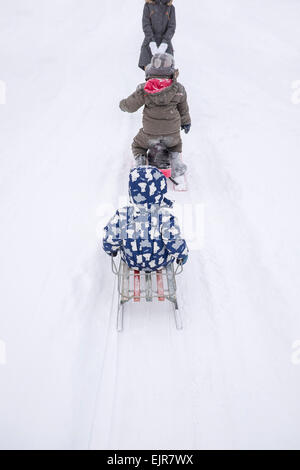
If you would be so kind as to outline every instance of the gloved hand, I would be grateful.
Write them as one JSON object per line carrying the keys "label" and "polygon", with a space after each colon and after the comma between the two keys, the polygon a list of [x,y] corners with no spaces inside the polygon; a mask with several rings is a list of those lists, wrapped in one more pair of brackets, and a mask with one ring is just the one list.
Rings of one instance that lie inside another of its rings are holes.
{"label": "gloved hand", "polygon": [[184,130],[185,133],[188,134],[191,128],[191,124],[185,124],[187,125],[183,125],[182,124],[181,129]]}
{"label": "gloved hand", "polygon": [[168,48],[168,44],[164,42],[162,42],[159,47],[158,49],[158,53],[162,53],[161,54],[167,53],[166,52]]}
{"label": "gloved hand", "polygon": [[117,258],[118,252],[119,251],[114,251],[116,252],[112,252],[110,253],[111,257],[115,258],[116,256]]}
{"label": "gloved hand", "polygon": [[176,260],[177,264],[185,265],[188,259],[188,255],[183,255],[185,256],[178,257]]}
{"label": "gloved hand", "polygon": [[156,42],[152,41],[153,42],[150,42],[149,46],[152,54],[153,56],[158,53],[158,50]]}

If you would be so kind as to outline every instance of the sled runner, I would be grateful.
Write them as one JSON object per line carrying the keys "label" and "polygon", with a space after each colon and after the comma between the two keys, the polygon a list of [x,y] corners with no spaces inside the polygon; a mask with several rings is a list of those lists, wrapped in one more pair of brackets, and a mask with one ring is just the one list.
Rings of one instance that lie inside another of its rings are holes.
{"label": "sled runner", "polygon": [[124,261],[120,258],[119,263],[112,256],[111,260],[113,273],[118,277],[118,299],[117,322],[117,331],[122,332],[124,328],[124,311],[125,305],[131,301],[136,302],[146,301],[151,302],[156,299],[160,302],[168,301],[172,304],[175,322],[177,330],[183,330],[183,325],[182,320],[178,305],[177,297],[176,276],[183,272],[183,266],[180,264],[174,268],[174,263],[169,264],[168,266],[157,271],[147,273],[140,271],[130,269]]}

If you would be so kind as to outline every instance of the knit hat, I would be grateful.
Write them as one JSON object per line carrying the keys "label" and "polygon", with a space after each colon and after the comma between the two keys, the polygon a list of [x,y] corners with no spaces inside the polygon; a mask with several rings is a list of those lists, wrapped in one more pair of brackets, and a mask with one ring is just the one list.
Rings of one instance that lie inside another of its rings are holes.
{"label": "knit hat", "polygon": [[171,78],[174,76],[175,68],[175,63],[174,59],[172,55],[167,53],[158,53],[153,56],[150,64],[145,68],[146,76],[147,80],[154,77],[162,77]]}

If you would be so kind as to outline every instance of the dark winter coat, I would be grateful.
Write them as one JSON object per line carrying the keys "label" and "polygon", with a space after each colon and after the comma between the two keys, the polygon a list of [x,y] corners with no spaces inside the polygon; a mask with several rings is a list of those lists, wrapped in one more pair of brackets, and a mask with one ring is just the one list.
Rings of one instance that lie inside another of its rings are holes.
{"label": "dark winter coat", "polygon": [[177,220],[169,210],[171,203],[165,196],[167,189],[167,182],[165,177],[157,168],[144,166],[132,170],[129,179],[129,192],[131,205],[118,210],[104,229],[103,248],[109,255],[120,250],[122,258],[130,268],[142,271],[154,271],[167,265],[178,258],[182,259],[188,255],[188,247],[181,234]]}
{"label": "dark winter coat", "polygon": [[166,0],[148,0],[144,6],[143,21],[143,30],[145,34],[145,38],[142,45],[139,63],[139,67],[143,69],[151,62],[152,54],[149,45],[152,41],[156,42],[158,48],[163,41],[168,44],[167,52],[174,55],[173,47],[171,42],[176,30],[176,17],[175,8],[172,4],[172,1]]}
{"label": "dark winter coat", "polygon": [[125,112],[134,113],[144,105],[143,118],[143,129],[146,134],[157,135],[168,135],[179,132],[182,125],[191,124],[191,118],[189,112],[189,108],[187,100],[187,94],[184,86],[174,79],[171,85],[156,93],[152,94],[145,91],[145,83],[138,86],[136,91],[126,99],[120,102],[120,109]]}

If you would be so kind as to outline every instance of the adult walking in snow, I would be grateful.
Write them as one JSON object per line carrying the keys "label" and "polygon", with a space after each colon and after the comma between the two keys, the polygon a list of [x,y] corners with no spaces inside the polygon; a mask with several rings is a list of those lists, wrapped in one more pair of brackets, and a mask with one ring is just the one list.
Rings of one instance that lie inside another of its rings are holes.
{"label": "adult walking in snow", "polygon": [[146,0],[146,3],[144,7],[143,20],[143,30],[145,34],[145,38],[142,45],[139,63],[139,67],[143,69],[151,62],[152,56],[158,53],[167,53],[174,55],[173,47],[171,42],[176,30],[176,17],[175,8],[173,4],[173,0]]}

